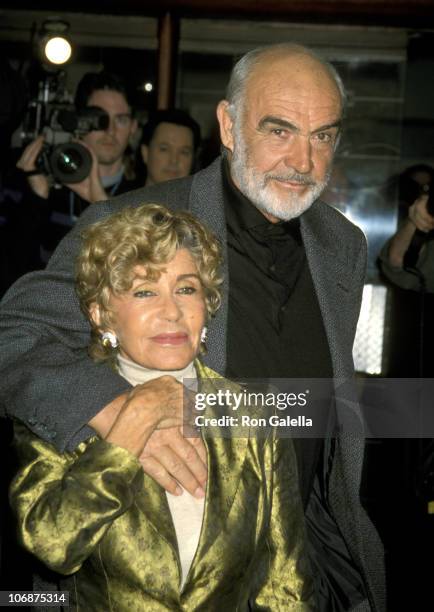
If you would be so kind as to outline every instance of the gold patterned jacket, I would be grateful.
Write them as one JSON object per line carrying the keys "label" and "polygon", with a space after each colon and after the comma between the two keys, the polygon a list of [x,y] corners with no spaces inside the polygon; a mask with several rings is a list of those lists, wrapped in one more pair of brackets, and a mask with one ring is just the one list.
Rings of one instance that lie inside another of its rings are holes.
{"label": "gold patterned jacket", "polygon": [[[23,545],[53,570],[68,577],[65,586],[69,590],[73,608],[85,612],[143,612],[181,611],[225,612],[254,610],[269,611],[313,610],[311,582],[305,552],[304,521],[298,487],[295,455],[291,441],[249,436],[227,438],[204,435],[208,458],[208,480],[203,521],[198,547],[184,586],[180,591],[181,572],[175,531],[164,490],[144,473],[137,458],[124,449],[95,437],[79,445],[75,451],[61,454],[51,445],[35,436],[21,424],[15,424],[15,443],[21,467],[10,488],[10,501],[18,519],[19,536]],[[209,392],[216,374],[199,364],[200,391]]]}

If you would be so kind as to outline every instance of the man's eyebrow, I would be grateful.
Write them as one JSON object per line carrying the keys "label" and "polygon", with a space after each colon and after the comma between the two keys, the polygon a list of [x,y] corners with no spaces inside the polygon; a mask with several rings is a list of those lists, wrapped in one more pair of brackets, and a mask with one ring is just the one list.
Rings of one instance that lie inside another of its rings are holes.
{"label": "man's eyebrow", "polygon": [[343,122],[339,119],[334,122],[329,124],[327,124],[316,129],[312,132],[313,134],[321,132],[329,129],[336,128],[339,130],[341,127],[342,123]]}
{"label": "man's eyebrow", "polygon": [[[264,116],[260,121],[258,125],[259,130],[265,127],[270,124],[291,130],[292,131],[296,132],[300,131],[297,126],[288,121],[275,116]],[[321,126],[315,129],[312,133],[315,134],[328,129],[336,128],[340,129],[342,121],[339,119],[331,123]]]}
{"label": "man's eyebrow", "polygon": [[269,124],[276,125],[280,127],[289,129],[293,131],[298,131],[299,129],[298,127],[290,122],[275,116],[264,116],[260,121],[258,125],[258,129],[262,129]]}

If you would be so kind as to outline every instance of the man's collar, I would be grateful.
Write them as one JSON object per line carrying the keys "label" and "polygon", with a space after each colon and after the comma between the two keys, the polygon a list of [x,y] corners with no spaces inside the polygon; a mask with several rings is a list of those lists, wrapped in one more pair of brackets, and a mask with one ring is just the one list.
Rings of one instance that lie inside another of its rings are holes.
{"label": "man's collar", "polygon": [[295,235],[299,236],[299,218],[287,222],[281,221],[277,223],[273,223],[266,218],[235,185],[231,177],[228,159],[222,158],[223,187],[225,199],[226,215],[228,224],[232,229],[245,230],[249,231],[254,229],[271,233],[282,233],[283,229],[289,233],[293,233],[295,229]]}
{"label": "man's collar", "polygon": [[229,163],[224,157],[222,162],[223,170],[223,182],[229,225],[237,227],[241,230],[247,230],[261,226],[266,226],[271,223],[241,192],[233,182],[230,172]]}
{"label": "man's collar", "polygon": [[119,171],[115,174],[101,177],[101,182],[104,188],[112,187],[112,186],[120,183],[123,177],[124,171],[124,166],[122,166]]}

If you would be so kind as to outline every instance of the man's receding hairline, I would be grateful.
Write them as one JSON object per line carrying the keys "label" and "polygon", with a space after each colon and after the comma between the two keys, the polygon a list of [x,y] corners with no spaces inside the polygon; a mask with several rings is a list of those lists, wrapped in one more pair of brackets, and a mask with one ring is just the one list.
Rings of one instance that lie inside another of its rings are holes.
{"label": "man's receding hairline", "polygon": [[271,64],[286,58],[290,59],[298,56],[301,59],[306,59],[316,64],[329,79],[334,86],[339,98],[341,107],[341,115],[343,114],[346,103],[346,92],[341,78],[335,68],[331,64],[312,49],[296,43],[279,43],[281,44],[271,45],[254,49],[242,56],[233,69],[229,81],[226,98],[229,103],[229,109],[234,119],[236,114],[241,110],[240,105],[251,80],[264,65],[267,61]]}
{"label": "man's receding hairline", "polygon": [[302,46],[294,44],[293,48],[264,48],[263,53],[257,56],[255,61],[250,68],[250,70],[246,79],[245,87],[247,88],[250,81],[257,73],[263,65],[267,63],[272,64],[286,58],[295,58],[299,56],[300,60],[307,59],[315,63],[318,67],[322,69],[323,73],[327,75],[334,86],[341,100],[342,97],[339,88],[327,62],[323,60],[315,53],[309,49]]}
{"label": "man's receding hairline", "polygon": [[267,46],[257,49],[257,54],[254,62],[252,65],[252,71],[269,58],[274,59],[296,56],[305,56],[317,61],[320,64],[324,64],[324,60],[317,55],[314,51],[304,46],[293,43],[286,44]]}

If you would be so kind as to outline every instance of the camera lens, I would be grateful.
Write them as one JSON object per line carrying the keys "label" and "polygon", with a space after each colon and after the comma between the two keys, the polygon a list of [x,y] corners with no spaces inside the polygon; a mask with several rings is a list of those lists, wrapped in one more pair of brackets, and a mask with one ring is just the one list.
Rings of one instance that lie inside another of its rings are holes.
{"label": "camera lens", "polygon": [[50,162],[52,173],[56,180],[62,183],[77,183],[82,181],[89,175],[92,164],[92,159],[88,150],[83,146],[78,143],[68,143],[57,146],[53,150],[50,157]]}
{"label": "camera lens", "polygon": [[58,153],[57,162],[58,168],[63,172],[67,174],[74,174],[80,166],[82,159],[80,155],[77,151],[73,150],[63,150]]}

